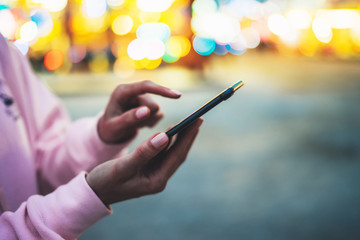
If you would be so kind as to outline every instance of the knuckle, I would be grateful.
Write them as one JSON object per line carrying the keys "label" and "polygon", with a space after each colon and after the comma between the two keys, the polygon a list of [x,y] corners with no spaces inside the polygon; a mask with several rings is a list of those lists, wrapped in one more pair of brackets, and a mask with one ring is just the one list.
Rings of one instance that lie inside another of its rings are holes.
{"label": "knuckle", "polygon": [[121,84],[117,86],[116,89],[118,91],[120,91],[124,89],[124,84]]}
{"label": "knuckle", "polygon": [[158,193],[163,191],[166,187],[167,183],[167,180],[164,178],[160,177],[155,180],[157,181],[154,181],[153,189],[152,189],[154,193]]}
{"label": "knuckle", "polygon": [[166,187],[167,183],[167,180],[162,178],[153,178],[155,179],[148,180],[145,185],[146,187],[146,192],[149,194],[154,194],[162,192]]}
{"label": "knuckle", "polygon": [[140,82],[145,85],[149,85],[152,84],[152,81],[148,80],[144,80]]}
{"label": "knuckle", "polygon": [[149,149],[148,151],[148,146],[146,145],[139,145],[136,151],[137,151],[137,155],[142,159],[146,159],[150,158]]}
{"label": "knuckle", "polygon": [[151,87],[153,84],[153,82],[149,80],[144,80],[140,83],[142,86],[143,87]]}
{"label": "knuckle", "polygon": [[123,92],[126,87],[125,88],[125,84],[121,84],[119,85],[118,85],[113,93],[114,96],[119,95]]}

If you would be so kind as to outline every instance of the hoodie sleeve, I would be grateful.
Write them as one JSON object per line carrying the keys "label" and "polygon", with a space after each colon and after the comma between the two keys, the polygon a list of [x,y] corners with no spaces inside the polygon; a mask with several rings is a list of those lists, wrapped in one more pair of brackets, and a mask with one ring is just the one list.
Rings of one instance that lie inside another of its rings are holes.
{"label": "hoodie sleeve", "polygon": [[45,196],[35,195],[30,197],[27,201],[22,203],[20,207],[14,212],[4,212],[0,217],[0,238],[9,240],[16,239],[24,239],[28,240],[37,239],[73,239],[78,238],[80,234],[99,220],[104,217],[110,214],[112,210],[106,207],[87,184],[85,177],[86,173],[82,172],[68,183],[58,188],[53,192]]}
{"label": "hoodie sleeve", "polygon": [[[71,122],[69,115],[59,100],[37,77],[33,71],[28,61],[16,48],[13,44],[9,43],[1,36],[2,45],[1,54],[6,57],[6,61],[2,61],[5,78],[9,80],[9,87],[14,97],[24,122],[31,149],[32,149],[41,193],[47,193],[56,187],[69,181],[81,171],[89,171],[97,165],[120,155],[125,151],[129,141],[125,143],[112,145],[106,144],[100,139],[97,129],[98,117],[80,119],[74,122]],[[66,75],[60,76],[66,79]]]}

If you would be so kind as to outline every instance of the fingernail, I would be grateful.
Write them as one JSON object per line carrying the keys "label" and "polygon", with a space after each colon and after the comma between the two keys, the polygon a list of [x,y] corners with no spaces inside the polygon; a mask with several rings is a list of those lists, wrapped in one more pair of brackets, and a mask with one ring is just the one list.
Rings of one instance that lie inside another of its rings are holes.
{"label": "fingernail", "polygon": [[151,144],[156,148],[157,148],[157,149],[161,147],[166,143],[167,143],[168,139],[167,135],[163,132],[157,135],[151,140]]}
{"label": "fingernail", "polygon": [[179,96],[183,94],[179,91],[177,90],[173,90],[172,88],[171,92],[172,92]]}
{"label": "fingernail", "polygon": [[137,110],[135,114],[138,119],[141,119],[145,117],[149,114],[149,108],[144,106],[142,107],[141,107]]}

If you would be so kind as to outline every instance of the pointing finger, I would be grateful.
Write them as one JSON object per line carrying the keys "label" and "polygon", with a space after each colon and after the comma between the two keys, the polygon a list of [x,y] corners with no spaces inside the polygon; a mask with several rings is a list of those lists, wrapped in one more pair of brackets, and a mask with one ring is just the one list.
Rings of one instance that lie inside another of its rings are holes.
{"label": "pointing finger", "polygon": [[123,91],[125,91],[121,94],[124,94],[128,96],[140,95],[141,94],[150,93],[170,98],[178,98],[182,95],[179,91],[170,89],[166,87],[157,84],[148,80],[130,84],[124,84],[123,87]]}

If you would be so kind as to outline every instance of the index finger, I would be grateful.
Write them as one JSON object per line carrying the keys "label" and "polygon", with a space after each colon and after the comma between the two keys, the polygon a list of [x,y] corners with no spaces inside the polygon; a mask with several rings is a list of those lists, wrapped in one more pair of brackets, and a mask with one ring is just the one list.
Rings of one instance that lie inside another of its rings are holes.
{"label": "index finger", "polygon": [[125,94],[130,95],[138,95],[143,94],[150,93],[170,98],[178,98],[182,95],[179,91],[171,89],[168,88],[157,84],[151,81],[147,80],[144,81],[128,84],[123,85],[123,89],[125,90]]}

